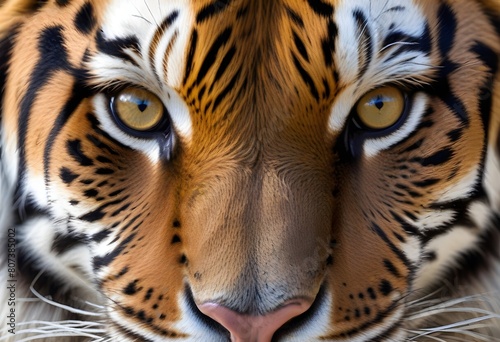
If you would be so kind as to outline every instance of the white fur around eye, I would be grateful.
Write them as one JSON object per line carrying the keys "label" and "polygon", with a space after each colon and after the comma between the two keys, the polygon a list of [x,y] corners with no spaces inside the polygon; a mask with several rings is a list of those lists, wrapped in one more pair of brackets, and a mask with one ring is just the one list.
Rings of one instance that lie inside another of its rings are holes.
{"label": "white fur around eye", "polygon": [[394,132],[386,136],[372,139],[367,139],[364,144],[364,152],[367,157],[372,157],[376,155],[380,152],[401,141],[410,135],[417,127],[426,109],[427,101],[427,97],[423,94],[417,94],[414,97],[408,116],[404,124]]}
{"label": "white fur around eye", "polygon": [[[93,102],[96,114],[102,129],[108,133],[112,137],[119,142],[131,148],[142,152],[150,159],[152,163],[158,163],[161,156],[161,147],[156,139],[143,139],[132,136],[126,133],[120,128],[118,126],[112,117],[109,108],[109,102],[108,97],[103,94],[100,94],[95,97]],[[175,137],[171,131],[172,137],[172,145],[175,145]]]}

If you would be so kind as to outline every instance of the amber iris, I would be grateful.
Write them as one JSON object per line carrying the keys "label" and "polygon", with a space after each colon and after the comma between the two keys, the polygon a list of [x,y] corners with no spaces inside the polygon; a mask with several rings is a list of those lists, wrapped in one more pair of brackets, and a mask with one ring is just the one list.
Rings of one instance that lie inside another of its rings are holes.
{"label": "amber iris", "polygon": [[146,90],[139,88],[134,88],[130,87],[121,91],[114,97],[113,106],[115,114],[124,125],[131,129],[138,131],[147,131],[152,129],[160,123],[163,116],[163,105],[161,101],[157,96]]}
{"label": "amber iris", "polygon": [[365,94],[359,101],[356,106],[357,114],[361,124],[370,129],[379,130],[388,128],[395,124],[401,117],[404,113],[405,105],[405,97],[400,90],[392,86],[385,86],[373,90]]}

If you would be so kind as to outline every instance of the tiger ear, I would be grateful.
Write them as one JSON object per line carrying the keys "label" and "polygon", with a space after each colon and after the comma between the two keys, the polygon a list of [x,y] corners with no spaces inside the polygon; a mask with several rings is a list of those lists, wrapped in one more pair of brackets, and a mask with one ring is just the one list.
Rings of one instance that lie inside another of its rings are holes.
{"label": "tiger ear", "polygon": [[0,0],[0,38],[25,15],[36,10],[36,8],[40,5],[41,1],[39,0]]}

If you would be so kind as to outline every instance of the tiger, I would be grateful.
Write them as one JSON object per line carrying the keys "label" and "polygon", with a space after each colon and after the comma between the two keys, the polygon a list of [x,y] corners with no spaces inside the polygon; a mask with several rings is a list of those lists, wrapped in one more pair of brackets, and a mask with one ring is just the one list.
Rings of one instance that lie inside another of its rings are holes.
{"label": "tiger", "polygon": [[2,0],[0,8],[0,341],[195,341],[272,342],[313,341],[355,342],[382,341],[500,341],[500,1],[494,0]]}

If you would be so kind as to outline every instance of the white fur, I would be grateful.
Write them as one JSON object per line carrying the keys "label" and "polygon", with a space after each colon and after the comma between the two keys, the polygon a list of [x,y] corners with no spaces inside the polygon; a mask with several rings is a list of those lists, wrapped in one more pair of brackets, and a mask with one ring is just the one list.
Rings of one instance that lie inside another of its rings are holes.
{"label": "white fur", "polygon": [[460,181],[455,183],[444,190],[442,195],[437,202],[445,202],[460,199],[467,198],[471,193],[474,189],[474,186],[477,181],[479,174],[478,166],[475,166],[466,176],[461,178]]}
{"label": "white fur", "polygon": [[469,250],[477,244],[478,240],[477,232],[467,227],[455,227],[445,234],[434,239],[428,243],[426,250],[431,251],[435,251],[437,256],[437,260],[425,265],[419,271],[415,283],[415,288],[420,289],[425,288],[429,285],[440,279],[443,272],[451,266],[461,252]]}
{"label": "white fur", "polygon": [[[425,79],[433,72],[429,65],[429,57],[420,52],[408,52],[389,61],[378,55],[379,51],[386,50],[389,57],[391,47],[381,45],[385,37],[388,33],[390,24],[394,23],[396,28],[410,35],[419,36],[424,32],[425,22],[419,8],[407,1],[398,0],[378,1],[347,0],[336,6],[335,18],[339,28],[337,44],[337,52],[334,58],[336,65],[341,76],[341,82],[345,89],[339,96],[332,109],[329,124],[330,129],[335,132],[341,131],[353,106],[367,92],[377,87],[387,84],[397,84],[412,83],[419,79]],[[351,13],[356,10],[362,11],[367,18],[368,26],[364,29],[369,30],[373,39],[374,53],[366,52],[372,55],[372,60],[365,74],[359,80],[358,75],[360,71],[358,61],[360,52],[358,50],[360,37],[357,36],[357,25]],[[402,6],[407,9],[403,12],[393,12],[389,9],[397,6]],[[374,153],[382,147],[376,144],[369,152]],[[412,62],[401,62],[407,59],[412,59]]]}
{"label": "white fur", "polygon": [[490,146],[487,151],[487,156],[485,164],[485,172],[483,180],[483,186],[491,203],[492,209],[498,213],[500,213],[500,178],[499,174],[500,166],[500,159],[499,157],[500,153],[497,149],[492,146]]}
{"label": "white fur", "polygon": [[451,222],[456,217],[456,211],[447,209],[439,210],[426,209],[419,213],[415,214],[418,219],[414,221],[408,219],[408,221],[423,231],[430,230],[441,227]]}
{"label": "white fur", "polygon": [[[125,81],[149,89],[162,99],[171,116],[174,125],[179,135],[187,142],[191,141],[192,130],[189,110],[175,90],[181,86],[182,78],[184,74],[185,54],[190,37],[190,31],[184,28],[193,26],[194,16],[188,2],[180,0],[171,1],[167,4],[158,2],[119,1],[115,0],[109,5],[103,28],[103,34],[106,39],[113,39],[134,36],[140,31],[140,47],[144,60],[130,51],[129,54],[141,68],[116,58],[105,55],[94,56],[90,64],[97,84],[114,84]],[[163,33],[154,58],[154,68],[149,63],[148,53],[155,31],[163,20],[175,11],[178,11],[179,15],[173,24]],[[164,73],[163,60],[166,49],[176,32],[177,36],[176,40],[167,62],[167,74]],[[156,69],[156,76],[152,71]]]}
{"label": "white fur", "polygon": [[[92,290],[94,285],[90,282],[92,271],[90,262],[91,258],[87,247],[78,247],[72,248],[69,252],[57,255],[51,250],[52,244],[56,230],[52,221],[44,217],[29,220],[24,222],[22,226],[18,227],[19,237],[22,242],[17,248],[25,248],[33,253],[30,257],[34,263],[41,269],[49,269],[56,273],[59,278],[65,280],[65,285],[69,287],[87,287]],[[79,266],[77,272],[73,266]]]}

